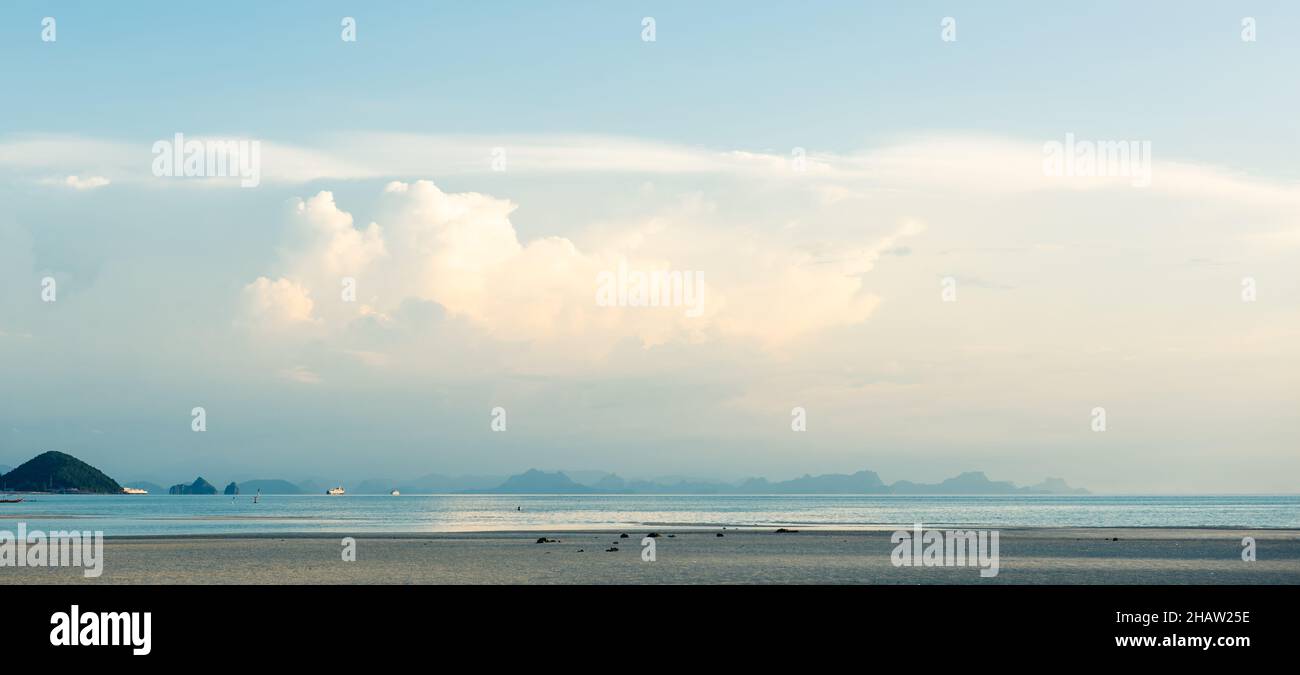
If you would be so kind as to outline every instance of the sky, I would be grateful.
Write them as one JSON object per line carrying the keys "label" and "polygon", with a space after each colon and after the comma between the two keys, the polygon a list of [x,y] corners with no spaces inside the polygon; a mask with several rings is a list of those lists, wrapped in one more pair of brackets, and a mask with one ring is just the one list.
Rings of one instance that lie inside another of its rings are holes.
{"label": "sky", "polygon": [[[1102,493],[1294,493],[1300,473],[1300,93],[1300,7],[1293,3],[1103,2],[1076,7],[1021,3],[488,2],[476,3],[237,2],[195,5],[5,1],[0,9],[0,465],[16,465],[45,449],[69,452],[120,478],[174,482],[201,474],[320,478],[517,473],[531,467],[725,479],[875,470],[886,480],[936,481],[970,469],[1027,484],[1053,475]],[[256,172],[239,177],[171,176],[157,162],[174,138],[258,145]],[[702,281],[702,291],[643,307],[617,286],[659,270]],[[1132,150],[1118,162],[1087,165],[1080,154],[1105,147]]]}

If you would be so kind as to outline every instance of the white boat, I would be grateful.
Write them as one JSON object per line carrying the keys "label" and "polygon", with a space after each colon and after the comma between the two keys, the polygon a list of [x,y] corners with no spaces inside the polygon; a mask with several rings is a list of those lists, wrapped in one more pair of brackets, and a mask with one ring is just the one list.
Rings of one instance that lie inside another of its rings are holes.
{"label": "white boat", "polygon": [[144,489],[127,487],[122,487],[122,494],[135,495],[147,495],[148,491]]}
{"label": "white boat", "polygon": [[395,489],[390,492],[391,497],[392,496],[400,496],[400,491],[396,489]]}
{"label": "white boat", "polygon": [[326,494],[334,496],[340,495],[344,495],[345,491],[342,486],[338,486],[327,490]]}

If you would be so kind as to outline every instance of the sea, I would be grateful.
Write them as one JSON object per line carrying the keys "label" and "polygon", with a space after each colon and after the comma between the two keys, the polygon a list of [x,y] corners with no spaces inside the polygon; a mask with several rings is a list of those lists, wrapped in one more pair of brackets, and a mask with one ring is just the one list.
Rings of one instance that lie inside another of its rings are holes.
{"label": "sea", "polygon": [[20,521],[30,530],[98,530],[106,536],[322,533],[369,534],[510,531],[613,530],[636,528],[692,529],[747,528],[896,529],[920,522],[929,527],[1118,527],[1300,528],[1300,496],[978,496],[730,495],[262,495],[256,504],[252,496],[90,495],[24,495],[24,503],[0,504],[0,531],[14,531]]}

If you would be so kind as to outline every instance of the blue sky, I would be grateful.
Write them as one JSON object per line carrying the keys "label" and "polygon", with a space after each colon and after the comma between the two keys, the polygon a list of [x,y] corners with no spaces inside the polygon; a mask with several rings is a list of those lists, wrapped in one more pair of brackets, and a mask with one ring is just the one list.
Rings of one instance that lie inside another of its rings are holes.
{"label": "blue sky", "polygon": [[[1027,483],[1053,474],[1102,492],[1258,492],[1294,490],[1297,394],[1300,227],[1298,90],[1300,8],[1292,3],[1089,3],[678,3],[226,3],[206,5],[17,2],[0,7],[0,366],[0,464],[16,464],[44,449],[66,449],[122,477],[174,482],[193,474],[386,477],[433,472],[511,473],[531,467],[736,478],[875,469],[886,479],[938,480],[969,469]],[[258,140],[263,158],[260,185],[151,175],[152,145],[182,132],[189,138]],[[700,272],[707,283],[703,314],[592,303],[598,277],[620,266]],[[1152,185],[1136,189],[1127,176],[1045,176],[1042,149],[1070,133],[1085,141],[1149,143]],[[203,405],[212,419],[207,433],[190,431],[190,407]],[[492,433],[487,411],[506,407],[511,429]],[[40,302],[39,282],[57,279],[58,302]],[[808,432],[790,430],[791,408],[808,410]],[[339,300],[343,278],[359,282],[357,302]],[[44,16],[57,19],[57,42],[40,41]],[[339,39],[344,16],[356,17],[357,42]],[[1089,428],[1097,406],[1113,421],[1103,434]],[[941,41],[941,19],[957,19],[956,42]],[[1256,19],[1258,41],[1241,40],[1244,16]],[[644,16],[656,19],[656,41],[641,41]],[[956,302],[940,300],[943,279],[956,283]],[[489,164],[497,147],[510,157],[506,171]],[[1244,280],[1259,285],[1257,300],[1242,300]]]}
{"label": "blue sky", "polygon": [[[128,11],[108,3],[7,3],[0,33],[0,53],[8,64],[0,83],[21,105],[6,110],[7,129],[153,137],[160,126],[293,138],[342,129],[454,133],[575,132],[632,135],[710,147],[855,149],[872,140],[945,129],[1034,136],[1070,127],[1107,137],[1140,135],[1188,160],[1215,158],[1245,169],[1289,170],[1299,132],[1297,89],[1285,85],[1300,54],[1294,35],[1300,25],[1300,9],[1286,3],[1095,3],[1073,7],[1031,3],[820,3],[809,9],[790,3],[482,3],[401,3],[373,9],[353,3],[237,3],[212,6],[134,3]],[[34,39],[41,17],[55,13],[62,40],[53,48]],[[943,16],[958,18],[958,41],[937,50],[933,44]],[[1245,50],[1238,36],[1241,16],[1256,17],[1261,38]],[[355,16],[360,38],[355,44],[336,40],[341,16]],[[651,14],[658,23],[656,44],[640,43],[640,19]],[[1250,109],[1257,124],[1242,124],[1241,111]]]}

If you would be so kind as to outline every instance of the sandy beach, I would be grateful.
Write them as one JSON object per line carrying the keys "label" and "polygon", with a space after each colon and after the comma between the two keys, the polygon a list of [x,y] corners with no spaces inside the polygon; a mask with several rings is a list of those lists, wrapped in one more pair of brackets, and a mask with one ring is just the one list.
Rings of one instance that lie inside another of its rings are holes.
{"label": "sandy beach", "polygon": [[[1001,529],[999,575],[982,579],[978,567],[895,567],[891,561],[890,532],[806,530],[801,532],[745,531],[658,531],[653,562],[642,560],[640,541],[650,530],[619,532],[510,532],[356,536],[356,561],[343,561],[342,536],[313,535],[114,537],[105,539],[103,576],[87,580],[79,568],[0,568],[1,584],[835,584],[1300,584],[1300,530],[1156,529],[1119,528],[1059,529]],[[1242,538],[1248,535],[1257,541],[1257,560],[1242,561]],[[556,541],[536,543],[541,536]]]}

